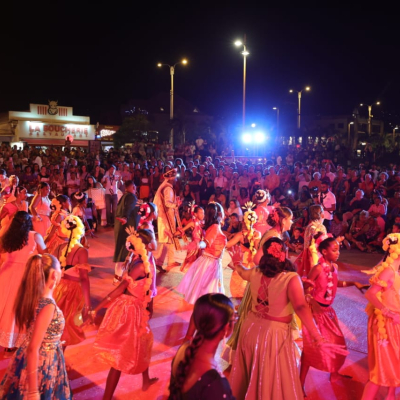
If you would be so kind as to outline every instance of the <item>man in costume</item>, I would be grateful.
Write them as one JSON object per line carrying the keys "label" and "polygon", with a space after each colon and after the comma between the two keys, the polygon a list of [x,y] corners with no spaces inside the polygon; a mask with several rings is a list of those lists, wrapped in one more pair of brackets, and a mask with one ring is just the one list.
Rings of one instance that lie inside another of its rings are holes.
{"label": "man in costume", "polygon": [[157,269],[166,272],[162,267],[165,260],[167,260],[167,264],[170,268],[181,264],[174,261],[175,250],[180,250],[179,239],[174,236],[176,229],[176,217],[178,214],[178,208],[180,204],[179,198],[176,197],[173,187],[173,184],[176,179],[177,173],[177,169],[171,169],[163,175],[165,179],[156,192],[154,199],[154,203],[158,208],[159,213],[157,222],[158,230],[158,248],[154,255],[156,262]]}
{"label": "man in costume", "polygon": [[115,263],[115,269],[114,284],[118,285],[122,278],[124,270],[124,263],[128,254],[128,251],[125,244],[128,236],[129,236],[125,229],[129,226],[136,230],[141,216],[137,213],[140,208],[136,207],[138,201],[135,194],[136,188],[132,180],[127,180],[125,183],[125,192],[119,201],[116,210],[116,215],[114,228],[115,248],[113,259]]}

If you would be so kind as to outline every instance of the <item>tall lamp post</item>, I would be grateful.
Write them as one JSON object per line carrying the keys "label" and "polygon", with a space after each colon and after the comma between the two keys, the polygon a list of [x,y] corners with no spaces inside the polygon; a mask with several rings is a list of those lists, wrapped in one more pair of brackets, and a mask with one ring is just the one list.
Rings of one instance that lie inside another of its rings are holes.
{"label": "tall lamp post", "polygon": [[393,135],[392,140],[393,146],[395,145],[395,141],[396,133],[395,131],[399,129],[397,125],[396,127],[393,128]]}
{"label": "tall lamp post", "polygon": [[240,47],[238,46],[243,46],[243,50],[241,53],[243,56],[243,102],[242,121],[242,129],[244,133],[245,127],[245,113],[246,93],[246,58],[249,54],[246,47],[246,35],[244,35],[244,37],[243,42],[239,40],[235,41],[235,46]]}
{"label": "tall lamp post", "polygon": [[[367,105],[368,109],[368,135],[371,136],[372,130],[372,120],[373,116],[372,113],[372,105]],[[380,104],[379,100],[378,102],[374,103],[376,105],[380,105]],[[365,105],[364,104],[360,104],[361,107]]]}
{"label": "tall lamp post", "polygon": [[280,111],[278,107],[273,107],[273,110],[276,110],[277,116],[277,137],[279,137],[279,115]]}
{"label": "tall lamp post", "polygon": [[173,148],[174,134],[174,130],[172,124],[172,123],[174,116],[174,74],[176,65],[181,64],[185,65],[189,62],[185,59],[181,61],[176,63],[172,66],[168,64],[160,63],[157,64],[158,67],[167,66],[169,67],[170,71],[171,82],[170,97],[170,119],[171,123],[170,140],[171,148]]}
{"label": "tall lamp post", "polygon": [[297,128],[300,129],[301,127],[301,97],[303,90],[308,91],[309,91],[312,89],[308,86],[303,89],[299,91],[291,89],[290,88],[289,93],[297,92],[298,94],[298,113],[297,124]]}

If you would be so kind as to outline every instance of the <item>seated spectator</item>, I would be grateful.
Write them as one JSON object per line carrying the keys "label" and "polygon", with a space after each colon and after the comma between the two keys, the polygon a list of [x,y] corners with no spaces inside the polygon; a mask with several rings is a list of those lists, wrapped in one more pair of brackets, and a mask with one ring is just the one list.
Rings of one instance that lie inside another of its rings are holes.
{"label": "seated spectator", "polygon": [[240,188],[240,194],[238,198],[237,199],[241,207],[243,207],[246,202],[250,201],[248,194],[248,189],[244,188]]}
{"label": "seated spectator", "polygon": [[280,188],[276,188],[272,193],[271,202],[271,204],[279,203],[276,205],[279,205],[281,201],[285,199],[285,197],[282,193],[281,189]]}
{"label": "seated spectator", "polygon": [[200,189],[200,201],[202,206],[206,206],[208,203],[210,198],[215,194],[215,190],[212,179],[208,179],[207,182],[206,187],[202,186]]}
{"label": "seated spectator", "polygon": [[366,174],[365,176],[365,180],[360,184],[360,189],[364,191],[365,195],[366,198],[371,199],[373,191],[374,191],[375,185],[370,174]]}
{"label": "seated spectator", "polygon": [[346,234],[346,239],[353,244],[362,251],[367,251],[367,245],[375,240],[379,234],[380,230],[375,218],[370,216],[368,212],[364,210],[360,212],[358,221],[355,221],[352,225],[350,229],[350,233]]}
{"label": "seated spectator", "polygon": [[209,202],[217,202],[222,205],[222,206],[225,210],[226,206],[226,196],[222,193],[222,189],[221,187],[217,187],[214,194],[210,197]]}
{"label": "seated spectator", "polygon": [[234,213],[230,215],[229,219],[229,223],[226,229],[222,229],[223,232],[226,236],[229,241],[236,233],[243,231],[242,230],[242,224],[239,220],[239,218],[237,214]]}
{"label": "seated spectator", "polygon": [[293,229],[293,233],[290,239],[288,246],[290,250],[296,253],[300,253],[303,249],[304,245],[304,238],[300,235],[303,233],[303,229],[299,227],[296,227]]}
{"label": "seated spectator", "polygon": [[243,213],[239,203],[238,200],[231,199],[229,203],[229,207],[226,212],[227,217],[228,217],[234,213],[238,215],[239,221],[242,221],[243,217]]}
{"label": "seated spectator", "polygon": [[355,197],[350,201],[349,206],[349,211],[344,214],[343,217],[344,220],[347,221],[357,215],[362,211],[367,211],[370,207],[370,202],[366,197],[365,199],[363,190],[359,189],[355,192]]}
{"label": "seated spectator", "polygon": [[329,233],[331,233],[333,237],[337,238],[338,237],[344,237],[348,230],[349,226],[347,222],[343,220],[343,214],[339,212],[338,212],[333,215],[333,218]]}
{"label": "seated spectator", "polygon": [[382,199],[380,195],[376,195],[375,197],[374,195],[374,204],[371,205],[368,211],[370,215],[376,219],[380,229],[380,231],[385,231],[385,219],[387,210],[384,204],[382,204]]}

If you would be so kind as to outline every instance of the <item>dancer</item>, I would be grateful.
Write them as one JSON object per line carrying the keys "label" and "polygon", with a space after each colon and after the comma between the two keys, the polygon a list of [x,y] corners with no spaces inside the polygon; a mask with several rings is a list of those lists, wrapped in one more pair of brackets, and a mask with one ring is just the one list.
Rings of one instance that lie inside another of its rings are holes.
{"label": "dancer", "polygon": [[0,241],[0,327],[0,346],[4,347],[6,352],[10,353],[21,344],[24,338],[24,332],[20,332],[17,327],[15,321],[15,317],[14,304],[17,298],[17,294],[23,277],[26,266],[26,260],[32,255],[38,253],[42,254],[46,252],[46,247],[40,234],[32,231],[32,223],[31,216],[26,212],[22,211],[18,211],[15,215],[13,220],[9,228]]}
{"label": "dancer", "polygon": [[135,257],[128,267],[128,272],[118,287],[103,299],[91,314],[93,322],[97,311],[108,305],[107,311],[98,331],[94,346],[97,358],[111,367],[108,376],[103,400],[108,400],[112,398],[120,378],[121,372],[133,375],[141,373],[143,378],[142,390],[145,391],[159,379],[149,377],[149,367],[153,342],[153,334],[148,323],[149,313],[147,309],[151,296],[151,287],[152,273],[146,247],[152,240],[153,236],[150,230],[140,230],[127,237],[127,246]]}
{"label": "dancer", "polygon": [[[234,237],[228,241],[226,248],[229,249],[234,246],[238,247],[238,251],[242,252],[243,263],[247,268],[251,268],[255,266],[253,259],[254,255],[256,254],[261,237],[261,233],[254,228],[257,224],[258,214],[253,210],[256,206],[251,202],[247,202],[243,208],[243,209],[247,210],[244,215],[243,222],[244,229],[240,232],[236,233]],[[247,284],[234,269],[231,279],[230,284],[231,298],[243,298],[244,292]]]}
{"label": "dancer", "polygon": [[[271,200],[270,192],[267,190],[258,189],[255,194],[255,200],[258,206],[255,208],[255,212],[257,215],[257,221],[254,226],[254,229],[260,232],[262,236],[263,234],[271,228],[267,222],[268,217],[271,211],[273,210],[274,206],[268,206]],[[279,204],[276,205],[279,206]]]}
{"label": "dancer", "polygon": [[231,334],[235,320],[233,304],[225,295],[216,293],[201,296],[195,303],[193,314],[193,318],[196,329],[196,335],[190,343],[183,344],[178,350],[172,362],[169,400],[194,399],[219,399],[234,400],[227,378],[221,377],[215,359],[215,354],[220,342]]}
{"label": "dancer", "polygon": [[324,211],[321,205],[313,205],[309,207],[309,214],[310,222],[308,226],[306,227],[304,235],[304,248],[295,261],[295,265],[297,269],[298,274],[302,277],[307,277],[312,267],[315,266],[318,261],[313,255],[313,248],[310,249],[316,234],[320,232],[324,235],[325,239],[327,236],[327,232],[326,228],[323,224],[324,216]]}
{"label": "dancer", "polygon": [[5,202],[1,208],[0,213],[0,226],[1,224],[0,233],[0,238],[3,236],[9,227],[14,216],[18,209],[17,205],[15,204],[16,198],[12,192],[12,186],[5,186],[1,191],[1,197]]}
{"label": "dancer", "polygon": [[196,260],[191,265],[176,290],[184,295],[185,300],[190,304],[194,304],[199,297],[208,293],[225,293],[223,283],[222,258],[227,241],[226,236],[222,233],[221,226],[221,222],[224,218],[224,211],[222,207],[219,203],[209,203],[206,208],[204,229],[206,230],[204,242],[200,242],[200,248],[204,248],[203,254]]}
{"label": "dancer", "polygon": [[72,211],[72,214],[80,218],[85,228],[85,235],[81,239],[81,243],[84,247],[89,248],[90,246],[87,237],[89,234],[91,238],[95,237],[93,230],[89,224],[86,217],[85,213],[87,206],[87,194],[83,192],[74,192],[71,197],[72,201],[75,205]]}
{"label": "dancer", "polygon": [[179,239],[173,237],[176,231],[176,214],[181,203],[178,197],[176,197],[173,187],[177,176],[177,169],[171,169],[163,174],[164,180],[157,190],[154,198],[154,202],[158,208],[159,216],[157,220],[158,226],[158,242],[159,244],[157,252],[154,256],[156,260],[157,268],[162,272],[167,272],[163,267],[164,261],[167,260],[168,267],[172,267],[180,265],[180,263],[174,261],[175,250],[180,250]]}
{"label": "dancer", "polygon": [[400,371],[399,367],[400,361],[399,345],[400,337],[400,277],[399,273],[400,261],[400,233],[391,233],[384,239],[382,248],[386,253],[383,261],[372,270],[363,272],[374,275],[370,280],[371,286],[366,293],[365,296],[369,302],[366,311],[369,317],[368,322],[368,352],[369,380],[364,389],[362,400],[373,400],[381,386],[389,388],[386,399],[395,400],[395,388],[400,386]]}
{"label": "dancer", "polygon": [[49,254],[53,254],[55,250],[60,244],[64,243],[68,240],[65,236],[60,233],[60,226],[62,221],[70,214],[71,210],[71,205],[69,197],[64,195],[59,195],[52,200],[50,207],[52,211],[51,222],[51,226],[48,230],[45,238],[45,242],[47,246]]}
{"label": "dancer", "polygon": [[61,222],[60,233],[69,238],[68,243],[60,244],[53,254],[60,260],[60,262],[63,272],[62,278],[54,293],[54,298],[57,304],[63,312],[65,320],[65,329],[62,336],[64,342],[64,348],[69,345],[77,344],[85,340],[85,335],[83,331],[82,326],[78,326],[75,321],[77,315],[83,315],[78,319],[85,319],[91,309],[90,288],[90,284],[88,274],[91,268],[88,262],[88,250],[81,245],[80,240],[84,234],[84,227],[82,222],[78,216],[70,215]]}
{"label": "dancer", "polygon": [[15,306],[17,324],[21,330],[27,330],[27,335],[22,345],[18,349],[9,364],[5,375],[0,385],[0,398],[10,400],[19,399],[40,400],[38,399],[48,400],[52,399],[65,400],[73,399],[67,374],[60,340],[64,326],[63,314],[57,306],[53,297],[53,292],[61,278],[61,272],[60,265],[57,259],[49,254],[42,255],[35,255],[29,258],[19,290]]}
{"label": "dancer", "polygon": [[136,190],[136,187],[132,180],[127,180],[125,183],[125,192],[119,201],[116,209],[115,216],[114,234],[115,242],[115,248],[113,257],[113,261],[115,264],[115,273],[113,283],[114,285],[118,285],[122,280],[122,276],[124,272],[124,263],[128,255],[128,251],[125,244],[128,236],[125,228],[129,226],[136,230],[137,229],[140,218],[138,214],[137,202],[137,198],[135,194]]}
{"label": "dancer", "polygon": [[[338,268],[335,263],[339,256],[339,244],[336,239],[331,237],[325,239],[319,244],[318,249],[322,256],[316,266],[312,267],[307,279],[304,283],[306,295],[306,300],[309,304],[315,322],[321,335],[330,342],[346,346],[344,336],[339,326],[339,323],[335,311],[331,306],[336,296],[337,287],[345,287],[356,286],[360,291],[366,286],[356,282],[338,280]],[[306,326],[302,326],[303,344],[303,350],[301,360],[300,380],[305,397],[305,381],[309,368],[312,367],[323,371],[330,372],[330,380],[334,381],[343,376],[338,372],[344,363],[346,358],[345,356],[339,354],[335,354],[329,357],[325,354],[321,353],[320,349],[316,347],[312,336]]]}
{"label": "dancer", "polygon": [[38,189],[33,199],[29,208],[32,215],[33,226],[35,231],[39,233],[44,238],[46,235],[48,229],[51,225],[50,218],[51,211],[50,206],[51,203],[48,197],[50,190],[50,186],[45,182],[39,182]]}
{"label": "dancer", "polygon": [[271,238],[264,244],[264,254],[260,262],[259,267],[248,269],[243,266],[239,257],[234,257],[234,266],[242,278],[250,282],[251,304],[251,310],[246,317],[240,332],[239,343],[230,378],[232,391],[237,400],[250,399],[304,399],[297,368],[295,353],[295,346],[291,333],[291,323],[295,311],[313,336],[315,346],[319,347],[328,357],[334,352],[345,355],[349,353],[342,346],[329,343],[320,335],[305,301],[302,283],[291,262],[285,258],[287,250],[283,241],[278,238]]}
{"label": "dancer", "polygon": [[183,235],[185,231],[189,229],[193,229],[192,234],[192,241],[187,247],[187,251],[185,259],[180,269],[181,272],[185,272],[195,260],[201,256],[203,252],[203,248],[200,248],[200,244],[204,239],[205,232],[203,228],[204,222],[204,218],[205,214],[203,208],[192,203],[190,206],[190,212],[192,221],[188,223],[185,227],[177,229],[175,236]]}

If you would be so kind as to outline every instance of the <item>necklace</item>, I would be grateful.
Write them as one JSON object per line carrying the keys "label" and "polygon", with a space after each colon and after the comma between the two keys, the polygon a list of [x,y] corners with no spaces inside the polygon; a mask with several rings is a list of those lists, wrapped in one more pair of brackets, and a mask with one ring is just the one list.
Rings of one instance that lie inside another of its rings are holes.
{"label": "necklace", "polygon": [[321,265],[327,277],[327,282],[328,280],[326,292],[324,296],[327,301],[332,301],[332,289],[334,285],[333,280],[332,265],[330,265],[324,260],[326,259],[321,258]]}

